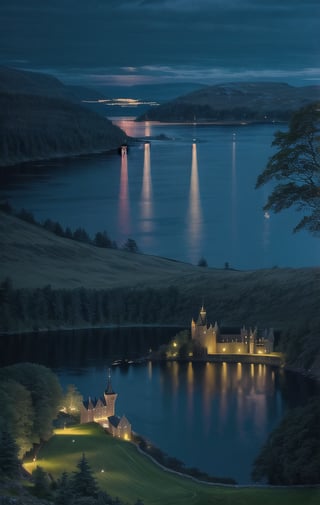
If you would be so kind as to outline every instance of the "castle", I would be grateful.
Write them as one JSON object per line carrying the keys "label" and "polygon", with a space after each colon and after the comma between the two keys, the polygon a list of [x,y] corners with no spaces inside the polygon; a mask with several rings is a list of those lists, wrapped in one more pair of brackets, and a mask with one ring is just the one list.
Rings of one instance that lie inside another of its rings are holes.
{"label": "castle", "polygon": [[98,423],[114,436],[127,440],[131,440],[131,425],[125,416],[119,417],[115,415],[115,405],[118,394],[113,391],[111,381],[111,376],[109,371],[107,385],[103,397],[93,400],[89,396],[88,400],[83,402],[80,408],[80,423],[82,424],[92,422]]}
{"label": "castle", "polygon": [[262,354],[269,354],[273,352],[274,340],[274,336],[273,329],[266,329],[262,331],[257,329],[247,329],[243,327],[238,334],[222,334],[216,321],[214,326],[208,324],[206,311],[202,305],[197,322],[192,319],[191,324],[191,334],[192,340],[197,341],[206,350],[207,354]]}

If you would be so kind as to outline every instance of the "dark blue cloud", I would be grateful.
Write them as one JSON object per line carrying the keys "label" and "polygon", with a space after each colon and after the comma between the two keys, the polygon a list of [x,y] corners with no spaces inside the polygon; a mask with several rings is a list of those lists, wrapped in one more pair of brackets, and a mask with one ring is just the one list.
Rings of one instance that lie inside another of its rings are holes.
{"label": "dark blue cloud", "polygon": [[315,0],[271,0],[267,2],[255,0],[31,0],[2,0],[0,7],[0,59],[4,63],[27,61],[25,65],[37,69],[47,68],[61,76],[78,78],[85,76],[104,80],[119,81],[136,82],[139,77],[143,80],[180,79],[199,80],[200,75],[209,79],[220,80],[244,77],[294,79],[301,81],[319,78],[319,35],[320,3]]}

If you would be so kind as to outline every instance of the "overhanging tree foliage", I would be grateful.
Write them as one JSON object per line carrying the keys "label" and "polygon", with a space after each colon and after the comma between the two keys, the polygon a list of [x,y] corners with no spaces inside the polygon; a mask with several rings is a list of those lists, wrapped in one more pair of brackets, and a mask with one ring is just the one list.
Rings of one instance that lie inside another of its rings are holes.
{"label": "overhanging tree foliage", "polygon": [[292,207],[299,211],[303,211],[305,214],[295,227],[294,232],[304,229],[316,235],[320,235],[320,101],[302,108],[293,115],[287,132],[276,132],[272,145],[277,148],[277,152],[270,158],[266,167],[257,180],[256,189],[273,180],[277,183],[268,198],[263,210],[271,210],[277,213],[287,208]]}
{"label": "overhanging tree foliage", "polygon": [[269,484],[280,485],[307,485],[320,484],[320,439],[319,435],[320,415],[320,398],[317,396],[305,406],[294,409],[288,412],[280,424],[270,435],[266,443],[260,452],[253,465],[252,477],[254,481],[260,481],[266,479]]}
{"label": "overhanging tree foliage", "polygon": [[61,404],[62,394],[62,390],[57,377],[51,370],[41,365],[30,363],[18,363],[7,367],[0,368],[0,402],[2,406],[0,413],[0,433],[2,430],[2,426],[10,432],[19,448],[19,456],[22,457],[25,452],[31,448],[33,444],[48,439],[52,432],[53,427],[52,422],[56,416]]}

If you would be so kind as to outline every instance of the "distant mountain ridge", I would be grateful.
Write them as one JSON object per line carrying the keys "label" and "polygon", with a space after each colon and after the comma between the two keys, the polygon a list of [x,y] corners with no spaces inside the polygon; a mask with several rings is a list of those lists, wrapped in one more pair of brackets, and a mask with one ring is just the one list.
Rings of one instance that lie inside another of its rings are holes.
{"label": "distant mountain ridge", "polygon": [[265,82],[236,82],[204,87],[198,90],[179,97],[160,106],[155,109],[150,109],[137,120],[177,121],[232,122],[262,122],[287,121],[294,111],[309,103],[320,100],[320,85],[300,87],[295,87],[285,83]]}
{"label": "distant mountain ridge", "polygon": [[60,80],[53,76],[48,74],[35,72],[0,66],[0,92],[19,94],[30,94],[63,99],[75,102],[79,102],[83,99],[93,98],[97,99],[105,97],[101,92],[94,88],[89,88],[81,86],[71,86],[63,84]]}
{"label": "distant mountain ridge", "polygon": [[[48,75],[0,67],[0,166],[7,166],[22,162],[100,152],[116,149],[127,140],[126,134],[106,118],[80,105],[80,99],[76,96],[77,88],[65,86],[57,79]],[[84,89],[80,88],[79,94],[84,94]]]}

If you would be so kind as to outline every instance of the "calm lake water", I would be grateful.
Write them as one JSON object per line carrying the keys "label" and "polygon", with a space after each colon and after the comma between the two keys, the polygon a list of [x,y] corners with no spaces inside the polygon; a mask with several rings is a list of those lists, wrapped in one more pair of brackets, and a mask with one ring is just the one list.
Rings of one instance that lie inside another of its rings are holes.
{"label": "calm lake water", "polygon": [[[141,434],[170,455],[182,460],[188,467],[197,467],[212,475],[233,477],[240,483],[249,483],[252,462],[272,429],[277,425],[285,411],[294,406],[303,404],[316,390],[316,385],[305,378],[263,365],[255,365],[200,363],[181,363],[172,362],[159,364],[148,363],[126,367],[112,367],[112,381],[114,389],[118,394],[116,409],[118,415],[125,414],[132,424],[133,430]],[[150,348],[156,348],[162,343],[168,342],[177,332],[178,328],[115,328],[98,330],[59,332],[1,337],[0,342],[0,366],[25,361],[40,363],[50,367],[57,373],[62,385],[74,384],[85,398],[102,395],[107,381],[107,371],[114,359],[125,357],[134,358],[146,354]]]}
{"label": "calm lake water", "polygon": [[31,173],[23,174],[19,168],[13,176],[1,182],[0,199],[8,199],[15,209],[26,208],[40,221],[50,218],[72,228],[83,227],[93,236],[98,231],[106,230],[111,238],[121,246],[128,237],[134,238],[143,252],[195,263],[203,256],[210,267],[223,267],[226,261],[232,267],[243,269],[279,266],[310,266],[319,264],[320,242],[303,231],[293,235],[292,230],[299,216],[290,211],[275,215],[265,214],[262,209],[272,186],[254,190],[257,175],[263,170],[272,151],[271,145],[275,131],[286,126],[263,125],[231,127],[137,123],[130,118],[119,118],[113,120],[130,135],[151,140],[150,144],[143,141],[131,147],[127,159],[115,154],[109,154],[32,164]]}

